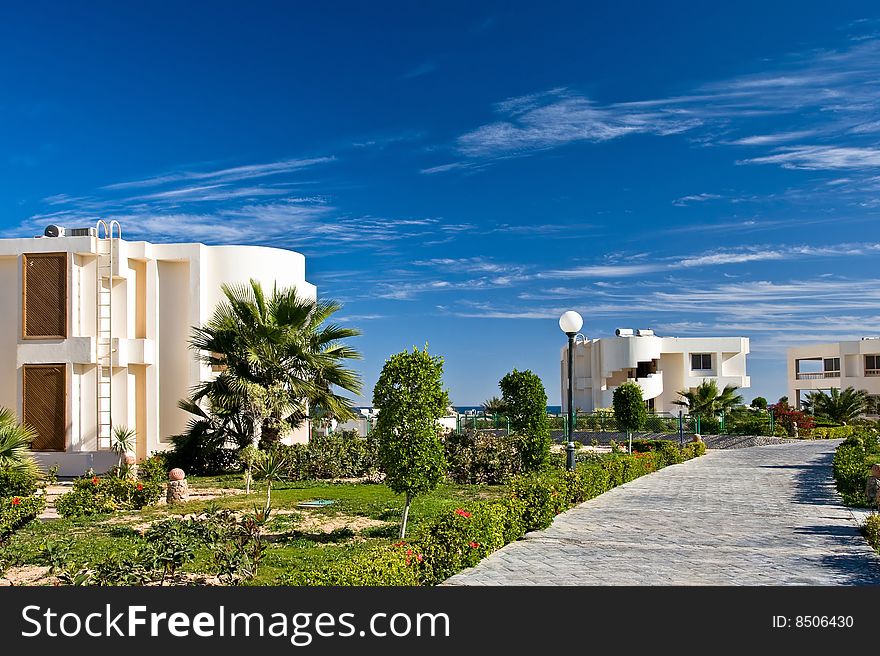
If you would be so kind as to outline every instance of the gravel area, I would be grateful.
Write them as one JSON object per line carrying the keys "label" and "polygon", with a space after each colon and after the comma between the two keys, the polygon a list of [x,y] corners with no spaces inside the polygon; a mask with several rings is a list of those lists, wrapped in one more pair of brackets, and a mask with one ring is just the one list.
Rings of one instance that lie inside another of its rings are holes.
{"label": "gravel area", "polygon": [[708,449],[737,449],[761,446],[805,442],[806,440],[787,438],[760,436],[720,435],[706,435],[702,437]]}

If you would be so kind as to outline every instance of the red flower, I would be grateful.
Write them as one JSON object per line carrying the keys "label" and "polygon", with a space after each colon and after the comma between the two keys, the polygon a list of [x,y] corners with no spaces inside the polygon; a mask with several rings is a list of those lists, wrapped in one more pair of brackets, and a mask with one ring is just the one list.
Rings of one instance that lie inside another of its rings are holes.
{"label": "red flower", "polygon": [[459,508],[454,511],[455,513],[456,514],[465,518],[471,518],[472,515],[473,514],[463,509]]}
{"label": "red flower", "polygon": [[144,488],[143,484],[142,483],[138,483],[137,485],[137,489],[138,491],[142,491]]}
{"label": "red flower", "polygon": [[416,558],[418,562],[422,562],[423,558],[423,556],[422,554],[418,554],[416,557]]}
{"label": "red flower", "polygon": [[406,554],[407,556],[411,556],[413,552],[412,553],[412,549],[407,549]]}
{"label": "red flower", "polygon": [[93,476],[91,480],[91,482],[92,484],[97,486],[99,484],[99,480],[97,476]]}
{"label": "red flower", "polygon": [[476,548],[480,547],[479,543],[472,541],[469,544],[470,547],[475,549]]}
{"label": "red flower", "polygon": [[401,540],[393,544],[394,547],[400,547],[406,544],[406,541]]}
{"label": "red flower", "polygon": [[14,506],[20,505],[21,501],[22,500],[18,497],[13,497],[12,502],[11,500],[12,505],[16,505]]}

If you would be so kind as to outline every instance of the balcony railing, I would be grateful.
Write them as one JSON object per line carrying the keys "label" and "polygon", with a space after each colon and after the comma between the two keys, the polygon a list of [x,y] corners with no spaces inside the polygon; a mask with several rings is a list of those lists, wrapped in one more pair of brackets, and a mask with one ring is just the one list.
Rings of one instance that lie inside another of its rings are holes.
{"label": "balcony railing", "polygon": [[880,376],[880,369],[866,369],[865,372],[865,376],[867,377],[871,377]]}
{"label": "balcony railing", "polygon": [[795,375],[798,380],[811,380],[833,378],[840,378],[840,370],[835,371],[813,372],[799,372]]}

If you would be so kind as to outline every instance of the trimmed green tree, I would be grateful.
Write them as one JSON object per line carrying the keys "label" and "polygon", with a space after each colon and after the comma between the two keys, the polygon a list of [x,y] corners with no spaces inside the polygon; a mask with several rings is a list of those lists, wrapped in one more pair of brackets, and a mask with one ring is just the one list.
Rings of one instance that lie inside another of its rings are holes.
{"label": "trimmed green tree", "polygon": [[515,369],[503,377],[499,383],[502,394],[502,401],[510,421],[511,429],[524,437],[521,449],[523,472],[539,471],[549,463],[551,442],[547,414],[547,395],[541,379],[530,370],[520,371]]}
{"label": "trimmed green tree", "polygon": [[647,418],[647,414],[641,388],[636,382],[625,382],[615,389],[613,395],[613,406],[615,417],[618,427],[626,431],[629,444],[629,452],[632,453],[632,432],[640,430]]}
{"label": "trimmed green tree", "polygon": [[758,396],[753,399],[750,405],[752,408],[766,411],[768,407],[768,402],[765,397]]}
{"label": "trimmed green tree", "polygon": [[441,357],[429,355],[426,347],[423,351],[416,348],[393,355],[386,361],[373,392],[373,404],[379,411],[373,435],[377,441],[380,466],[386,477],[385,482],[396,493],[405,495],[400,532],[400,539],[405,537],[410,506],[414,496],[433,490],[444,478],[446,467],[443,444],[440,437],[441,428],[438,421],[444,414],[449,403],[448,395],[442,384],[443,361]]}

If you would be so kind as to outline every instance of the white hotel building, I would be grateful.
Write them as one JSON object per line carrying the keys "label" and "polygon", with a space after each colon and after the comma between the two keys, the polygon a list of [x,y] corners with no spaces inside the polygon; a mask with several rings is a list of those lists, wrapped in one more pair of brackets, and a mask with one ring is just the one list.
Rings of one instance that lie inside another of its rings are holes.
{"label": "white hotel building", "polygon": [[[0,240],[0,368],[0,406],[12,409],[39,434],[31,448],[44,465],[59,464],[61,475],[78,475],[91,466],[100,471],[116,462],[109,450],[112,427],[123,426],[136,430],[136,452],[139,459],[169,447],[169,437],[184,431],[189,416],[176,405],[196,385],[214,374],[187,348],[191,329],[206,322],[222,298],[221,285],[245,283],[253,277],[269,290],[275,285],[296,288],[301,295],[315,299],[316,287],[305,280],[305,256],[288,250],[251,246],[208,246],[198,243],[164,244],[123,240],[117,222],[109,226],[99,221],[99,227],[64,231],[51,225],[42,237]],[[307,425],[290,438],[302,441],[308,435]]]}
{"label": "white hotel building", "polygon": [[[649,409],[655,412],[677,413],[682,407],[672,403],[680,398],[677,392],[696,388],[703,380],[715,380],[720,390],[728,384],[747,389],[751,384],[746,372],[746,357],[749,352],[749,339],[744,337],[706,337],[694,338],[658,337],[650,330],[618,329],[615,337],[594,339],[587,339],[578,334],[574,351],[574,407],[585,412],[611,407],[614,389],[624,382],[633,381],[641,387]],[[568,344],[561,351],[562,409],[567,413],[567,368]]]}
{"label": "white hotel building", "polygon": [[845,389],[850,386],[858,390],[864,390],[874,397],[880,397],[880,337],[866,337],[859,340],[819,344],[790,348],[787,352],[788,394],[790,403],[799,408],[804,395],[815,390]]}

